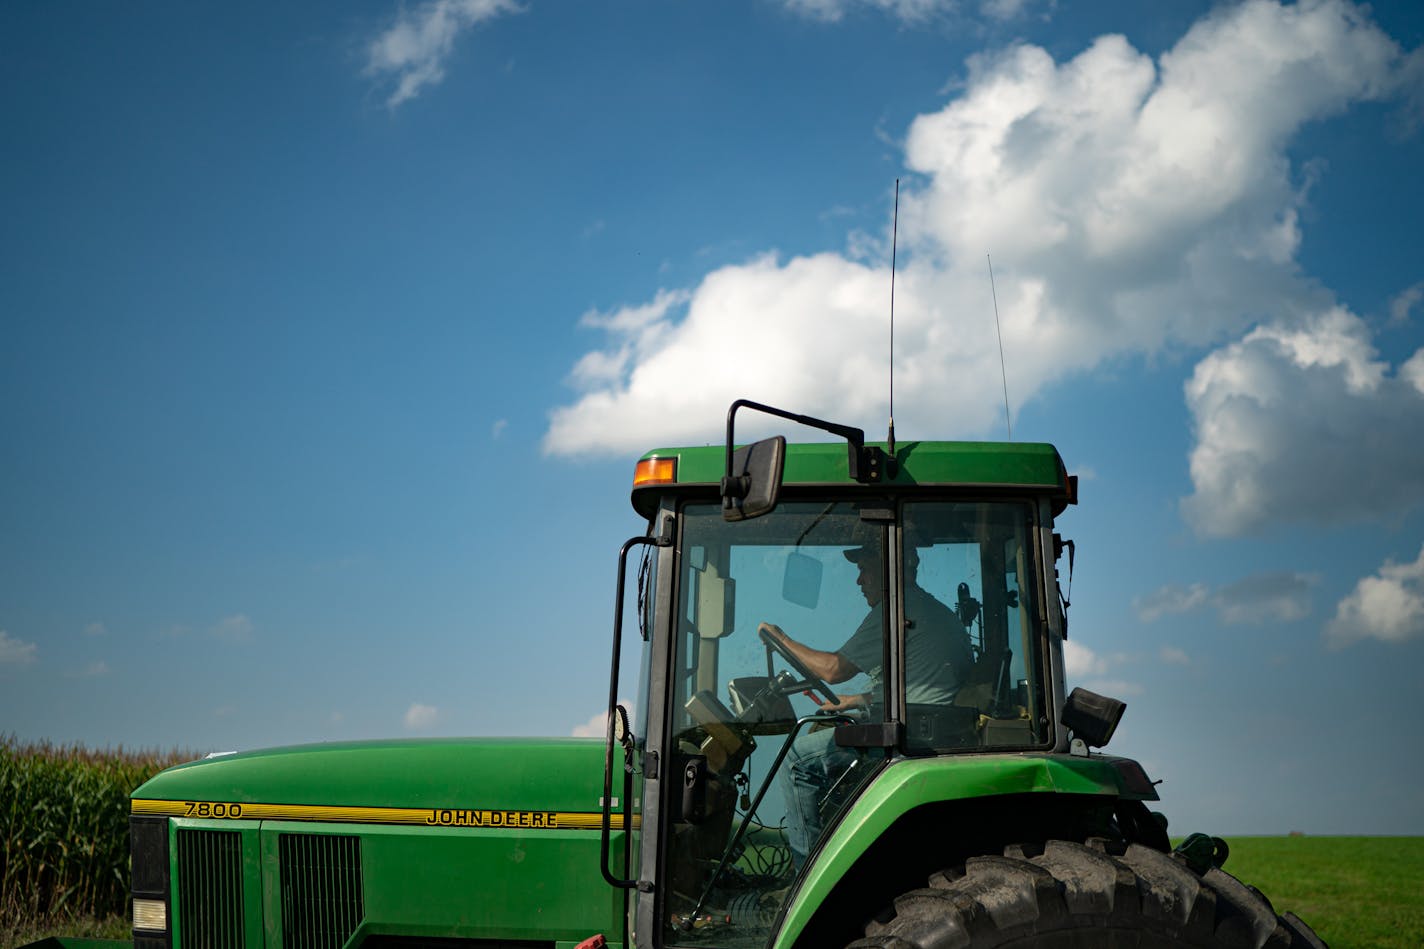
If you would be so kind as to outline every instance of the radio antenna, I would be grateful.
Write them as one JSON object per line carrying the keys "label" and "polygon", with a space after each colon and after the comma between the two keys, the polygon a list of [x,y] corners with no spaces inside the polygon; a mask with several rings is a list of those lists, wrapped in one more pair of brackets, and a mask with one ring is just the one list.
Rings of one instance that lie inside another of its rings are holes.
{"label": "radio antenna", "polygon": [[996,292],[992,268],[992,262],[990,254],[986,252],[991,282],[991,293],[993,302],[1001,365],[1001,377],[1003,384],[1006,424],[1008,440],[1012,442],[1012,433],[1003,346]]}
{"label": "radio antenna", "polygon": [[894,212],[892,220],[892,261],[890,295],[890,354],[889,377],[889,421],[887,442],[889,455],[892,460],[895,456],[895,436],[893,410],[894,387],[893,382],[894,352],[894,293],[897,247],[898,221],[898,202],[899,178],[895,179],[895,189]]}

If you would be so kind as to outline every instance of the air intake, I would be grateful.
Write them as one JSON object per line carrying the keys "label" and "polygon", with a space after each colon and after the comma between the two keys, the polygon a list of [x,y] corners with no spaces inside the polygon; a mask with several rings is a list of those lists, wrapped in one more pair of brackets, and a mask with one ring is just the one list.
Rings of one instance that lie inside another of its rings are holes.
{"label": "air intake", "polygon": [[243,949],[244,945],[241,838],[237,831],[179,830],[177,834],[178,878],[178,914],[177,925],[180,943],[186,949]]}
{"label": "air intake", "polygon": [[279,840],[283,943],[284,949],[340,949],[354,933],[364,915],[359,837],[351,836],[303,834],[281,834]]}

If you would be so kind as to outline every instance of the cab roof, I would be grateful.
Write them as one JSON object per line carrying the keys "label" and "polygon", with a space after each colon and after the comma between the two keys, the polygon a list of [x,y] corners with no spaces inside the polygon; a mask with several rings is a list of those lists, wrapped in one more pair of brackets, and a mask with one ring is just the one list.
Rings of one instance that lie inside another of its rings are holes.
{"label": "cab roof", "polygon": [[[849,476],[847,446],[841,442],[787,444],[782,486],[817,485],[839,485],[866,490],[918,487],[944,487],[1014,490],[1053,497],[1055,513],[1076,500],[1076,479],[1070,479],[1058,451],[1052,444],[1023,442],[918,441],[896,443],[894,475],[872,485],[862,485]],[[640,470],[653,460],[674,460],[670,477],[650,483],[636,484],[631,495],[634,508],[644,516],[651,516],[656,507],[658,495],[674,485],[719,487],[726,468],[725,448],[718,446],[659,448],[648,452],[639,460]]]}

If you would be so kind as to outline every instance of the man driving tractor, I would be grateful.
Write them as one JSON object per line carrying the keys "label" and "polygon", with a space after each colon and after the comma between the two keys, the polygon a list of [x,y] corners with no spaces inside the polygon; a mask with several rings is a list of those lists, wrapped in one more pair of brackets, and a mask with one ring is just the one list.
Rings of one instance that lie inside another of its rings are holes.
{"label": "man driving tractor", "polygon": [[[885,563],[877,546],[862,546],[844,550],[844,556],[859,568],[857,582],[870,610],[849,639],[837,651],[824,651],[797,641],[776,625],[762,622],[758,630],[778,641],[813,674],[830,685],[845,682],[864,672],[871,685],[866,691],[840,695],[837,703],[815,699],[823,711],[843,711],[865,716],[869,722],[884,720],[883,668],[887,625],[884,618]],[[905,594],[906,704],[942,707],[950,705],[973,664],[969,636],[954,611],[914,582],[920,558],[914,547],[907,547],[904,558]],[[859,751],[835,745],[831,729],[820,729],[795,740],[781,773],[787,801],[787,839],[798,869],[822,829],[821,802],[837,780],[859,758]]]}

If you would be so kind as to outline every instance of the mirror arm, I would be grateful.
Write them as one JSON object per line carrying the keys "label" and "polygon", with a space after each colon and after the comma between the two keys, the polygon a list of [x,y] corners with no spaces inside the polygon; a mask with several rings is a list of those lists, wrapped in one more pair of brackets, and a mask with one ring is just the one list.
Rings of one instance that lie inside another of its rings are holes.
{"label": "mirror arm", "polygon": [[848,466],[850,478],[861,483],[880,481],[885,455],[882,449],[866,450],[864,429],[839,424],[809,416],[790,412],[750,400],[738,399],[728,409],[726,432],[726,469],[722,484],[723,495],[738,498],[745,496],[747,489],[745,476],[737,477],[733,475],[732,456],[734,448],[734,421],[737,410],[743,407],[818,429],[846,439],[848,446]]}

